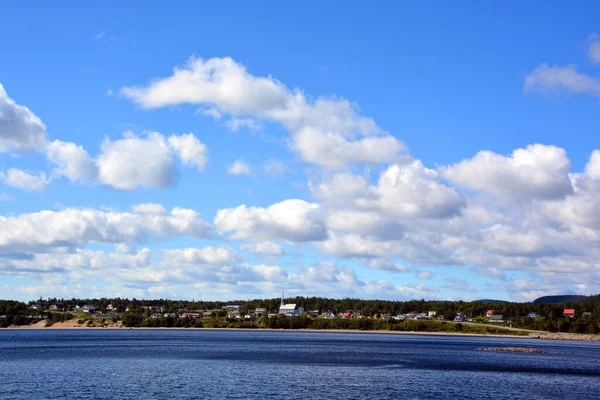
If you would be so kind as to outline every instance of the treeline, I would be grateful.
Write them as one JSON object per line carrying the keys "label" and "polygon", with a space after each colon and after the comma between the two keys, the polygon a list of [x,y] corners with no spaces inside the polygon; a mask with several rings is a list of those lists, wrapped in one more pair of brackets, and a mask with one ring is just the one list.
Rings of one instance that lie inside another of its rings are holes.
{"label": "treeline", "polygon": [[[352,310],[368,317],[384,314],[393,315],[434,311],[449,321],[459,312],[463,312],[467,318],[477,319],[485,314],[487,310],[493,309],[496,315],[500,314],[515,327],[555,332],[590,333],[600,333],[600,294],[564,304],[522,303],[505,302],[498,303],[451,301],[427,301],[423,300],[399,301],[369,300],[347,298],[343,299],[332,299],[320,297],[303,297],[285,298],[286,303],[294,303],[308,311],[315,310],[322,312],[330,310],[337,313]],[[281,299],[277,298],[269,299],[242,300],[225,302],[217,301],[193,301],[160,299],[154,300],[144,300],[120,298],[82,299],[68,299],[48,298],[26,303],[15,301],[0,301],[0,326],[21,325],[33,322],[31,316],[53,319],[68,317],[64,314],[48,312],[50,306],[59,304],[65,309],[86,305],[95,306],[98,311],[107,311],[108,304],[122,314],[121,318],[126,326],[155,327],[186,327],[197,326],[236,327],[244,325],[251,327],[288,328],[284,326],[274,326],[274,324],[299,324],[294,318],[285,319],[265,319],[258,322],[240,321],[225,321],[223,307],[233,304],[240,304],[245,312],[251,313],[257,308],[265,308],[275,314],[278,310]],[[213,318],[198,319],[170,317],[151,318],[152,314],[175,314],[183,312],[202,312],[207,310],[214,311]],[[315,325],[314,329],[364,329],[360,328],[343,328],[344,324],[351,323],[340,319],[323,319],[319,318],[306,323],[325,324],[332,324],[336,326],[325,328]],[[575,308],[575,318],[564,317],[563,312],[565,308]],[[380,322],[361,322],[364,320],[349,320],[353,324],[376,324]],[[543,318],[530,318],[526,316],[531,312],[539,314]],[[30,307],[35,304],[41,306],[43,311],[39,312]]]}

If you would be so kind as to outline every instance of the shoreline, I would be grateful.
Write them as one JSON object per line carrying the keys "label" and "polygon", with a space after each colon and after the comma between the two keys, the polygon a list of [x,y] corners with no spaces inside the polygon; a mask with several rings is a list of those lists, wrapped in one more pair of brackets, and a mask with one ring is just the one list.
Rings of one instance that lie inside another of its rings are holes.
{"label": "shoreline", "polygon": [[166,330],[189,331],[246,331],[287,332],[327,333],[373,334],[417,335],[438,336],[460,336],[483,337],[506,338],[535,339],[536,337],[527,335],[497,334],[464,333],[434,332],[397,331],[377,330],[363,330],[341,329],[294,329],[248,328],[186,328],[144,327],[49,327],[39,327],[32,326],[30,327],[12,327],[4,328],[4,330],[150,330]]}
{"label": "shoreline", "polygon": [[347,329],[290,329],[268,328],[215,328],[211,327],[201,328],[191,327],[187,328],[181,327],[127,327],[120,325],[107,326],[103,327],[99,326],[72,325],[67,323],[58,323],[47,327],[40,323],[27,326],[10,326],[6,328],[0,329],[0,331],[5,330],[166,330],[189,331],[246,331],[290,332],[325,333],[375,334],[421,335],[487,337],[500,338],[538,339],[543,340],[562,340],[596,342],[600,342],[600,335],[588,334],[560,333],[556,333],[541,331],[530,331],[524,330],[524,335],[512,334],[484,333],[442,332],[418,331],[365,330]]}

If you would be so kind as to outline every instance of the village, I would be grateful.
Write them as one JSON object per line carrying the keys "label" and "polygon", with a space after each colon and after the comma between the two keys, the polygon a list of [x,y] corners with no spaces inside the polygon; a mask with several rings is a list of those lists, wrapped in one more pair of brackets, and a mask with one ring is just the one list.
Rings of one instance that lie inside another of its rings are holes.
{"label": "village", "polygon": [[[478,323],[512,324],[512,318],[501,314],[497,314],[494,309],[487,310],[484,315],[468,316],[463,312],[458,312],[450,318],[446,318],[435,310],[423,312],[412,312],[397,314],[385,313],[380,311],[371,315],[366,315],[360,310],[306,310],[294,303],[285,303],[283,296],[279,307],[275,309],[268,309],[264,307],[249,309],[240,304],[227,304],[218,309],[195,310],[181,309],[176,312],[167,312],[163,306],[158,307],[150,306],[138,306],[134,309],[129,306],[121,307],[110,304],[103,308],[86,304],[79,306],[68,307],[56,302],[45,309],[42,305],[37,303],[30,305],[30,309],[36,313],[26,316],[30,319],[45,319],[44,313],[69,313],[96,318],[120,319],[126,313],[135,312],[151,319],[168,318],[175,318],[202,319],[220,317],[224,317],[230,320],[254,320],[260,318],[298,317],[332,319],[374,319],[388,321],[425,321],[430,320],[460,322]],[[576,309],[570,308],[564,308],[562,317],[574,318],[576,314]],[[545,317],[533,311],[527,314],[528,318],[537,319]],[[589,311],[584,311],[581,315],[585,317],[593,314]],[[4,314],[0,315],[0,319],[5,318]]]}

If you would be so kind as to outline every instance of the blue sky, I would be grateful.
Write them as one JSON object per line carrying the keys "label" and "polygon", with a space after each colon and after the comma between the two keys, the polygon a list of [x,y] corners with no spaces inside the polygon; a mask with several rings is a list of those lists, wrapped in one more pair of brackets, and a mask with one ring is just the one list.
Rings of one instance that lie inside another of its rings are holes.
{"label": "blue sky", "polygon": [[367,6],[357,3],[304,4],[182,3],[170,8],[159,2],[108,3],[101,6],[73,3],[57,7],[23,2],[4,6],[0,44],[0,297],[23,299],[53,296],[121,296],[219,299],[269,297],[281,293],[338,297],[459,299],[492,298],[527,300],[544,294],[598,292],[598,265],[600,166],[597,135],[600,88],[600,30],[597,25],[598,6],[592,3],[569,8],[557,2],[543,5],[448,3],[429,5],[383,2]]}

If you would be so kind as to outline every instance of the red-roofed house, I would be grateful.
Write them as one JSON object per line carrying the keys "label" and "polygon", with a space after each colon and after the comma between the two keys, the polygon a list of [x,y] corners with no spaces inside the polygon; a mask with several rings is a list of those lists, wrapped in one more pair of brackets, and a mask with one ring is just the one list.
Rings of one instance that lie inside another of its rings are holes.
{"label": "red-roofed house", "polygon": [[566,316],[573,318],[575,315],[575,309],[564,309],[563,315]]}
{"label": "red-roofed house", "polygon": [[486,312],[486,316],[489,317],[493,315],[494,315],[494,310],[489,310]]}
{"label": "red-roofed house", "polygon": [[343,318],[353,318],[354,314],[352,311],[348,311],[343,313]]}

